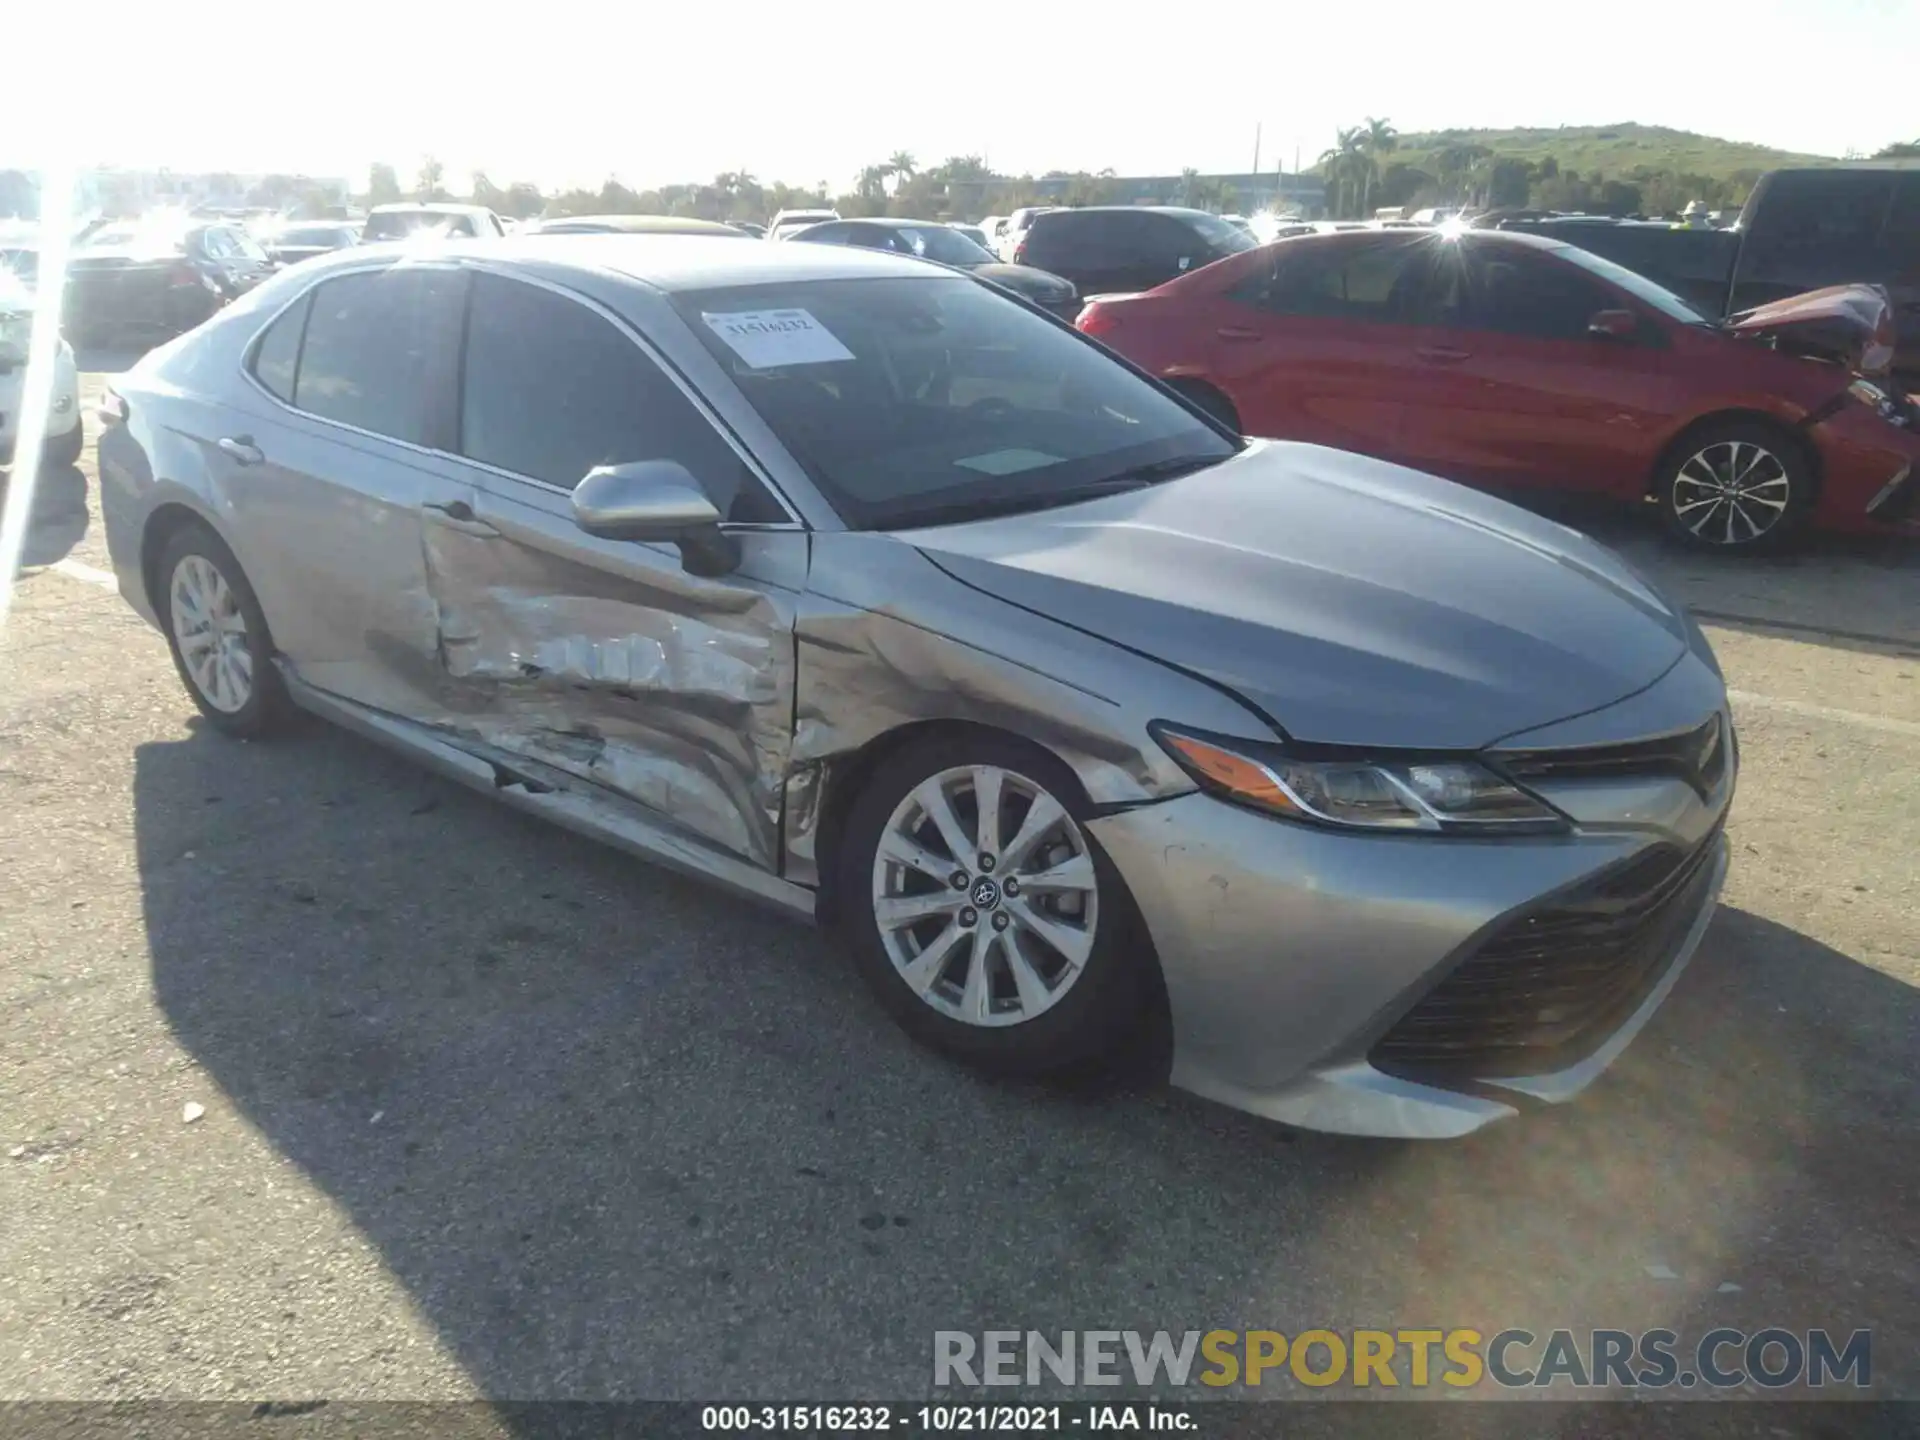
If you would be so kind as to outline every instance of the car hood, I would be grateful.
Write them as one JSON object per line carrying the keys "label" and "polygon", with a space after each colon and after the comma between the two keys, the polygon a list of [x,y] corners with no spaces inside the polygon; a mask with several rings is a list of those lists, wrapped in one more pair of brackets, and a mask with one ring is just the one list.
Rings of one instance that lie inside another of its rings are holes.
{"label": "car hood", "polygon": [[1064,303],[1077,297],[1074,285],[1064,278],[1034,267],[1002,263],[982,263],[969,268],[969,273],[1000,285],[1040,304]]}
{"label": "car hood", "polygon": [[1264,712],[1285,736],[1316,743],[1465,750],[1614,703],[1655,682],[1688,651],[1687,620],[1617,556],[1570,530],[1470,490],[1397,466],[1317,446],[1256,441],[1238,456],[1182,480],[1057,509],[900,534],[960,582],[1221,685]]}
{"label": "car hood", "polygon": [[1730,316],[1724,326],[1734,334],[1749,338],[1770,340],[1786,351],[1845,364],[1862,376],[1881,376],[1890,370],[1894,356],[1895,338],[1892,303],[1888,291],[1877,285],[1853,284],[1828,287],[1790,297]]}

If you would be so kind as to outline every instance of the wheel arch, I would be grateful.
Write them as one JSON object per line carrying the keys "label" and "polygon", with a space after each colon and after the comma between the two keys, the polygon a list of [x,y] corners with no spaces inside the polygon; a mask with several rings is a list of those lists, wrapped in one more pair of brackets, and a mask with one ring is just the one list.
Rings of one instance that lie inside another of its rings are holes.
{"label": "wheel arch", "polygon": [[815,857],[817,870],[816,917],[823,928],[831,929],[842,914],[838,892],[839,854],[850,813],[875,771],[890,757],[911,746],[944,738],[962,738],[968,735],[989,736],[1031,748],[1050,759],[1071,783],[1074,801],[1086,808],[1093,803],[1071,761],[1038,741],[1005,728],[972,720],[942,718],[908,722],[875,736],[862,745],[827,762],[815,830]]}
{"label": "wheel arch", "polygon": [[1818,495],[1823,480],[1820,450],[1801,426],[1773,412],[1757,408],[1729,407],[1706,412],[1689,421],[1660,449],[1645,478],[1643,493],[1650,497],[1658,495],[1661,482],[1670,467],[1678,461],[1687,447],[1705,433],[1726,424],[1751,424],[1769,429],[1794,448],[1808,465],[1813,497]]}

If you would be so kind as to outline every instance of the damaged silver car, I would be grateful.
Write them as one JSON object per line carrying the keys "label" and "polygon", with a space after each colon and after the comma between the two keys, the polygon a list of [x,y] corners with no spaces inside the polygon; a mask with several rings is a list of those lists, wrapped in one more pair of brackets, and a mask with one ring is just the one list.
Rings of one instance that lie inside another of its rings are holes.
{"label": "damaged silver car", "polygon": [[1284,1122],[1371,1135],[1450,1136],[1582,1090],[1646,1023],[1687,963],[1716,904],[1737,758],[1722,678],[1700,631],[1622,562],[1569,530],[1431,477],[1321,447],[1242,440],[1071,329],[976,280],[874,252],[671,237],[591,237],[348,253],[290,270],[117,379],[100,448],[106,530],[123,596],[167,637],[188,692],[218,730],[264,736],[300,707],[353,727],[511,804],[833,927],[880,999],[914,1036],[1000,1072],[1038,1073],[1099,1058],[1165,1017],[1176,1085]]}

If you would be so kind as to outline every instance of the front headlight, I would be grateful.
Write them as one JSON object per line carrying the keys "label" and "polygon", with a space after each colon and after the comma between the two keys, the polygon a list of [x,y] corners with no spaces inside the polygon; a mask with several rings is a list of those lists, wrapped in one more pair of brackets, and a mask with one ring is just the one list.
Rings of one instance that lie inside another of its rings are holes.
{"label": "front headlight", "polygon": [[1849,385],[1849,393],[1857,400],[1873,409],[1880,417],[1897,426],[1905,428],[1915,423],[1914,406],[1905,396],[1864,379],[1856,379]]}
{"label": "front headlight", "polygon": [[1400,831],[1498,833],[1563,831],[1568,823],[1558,812],[1482,764],[1468,759],[1398,759],[1387,756],[1308,758],[1291,755],[1278,745],[1199,735],[1156,724],[1152,733],[1165,750],[1204,788],[1227,799],[1294,820],[1346,828]]}

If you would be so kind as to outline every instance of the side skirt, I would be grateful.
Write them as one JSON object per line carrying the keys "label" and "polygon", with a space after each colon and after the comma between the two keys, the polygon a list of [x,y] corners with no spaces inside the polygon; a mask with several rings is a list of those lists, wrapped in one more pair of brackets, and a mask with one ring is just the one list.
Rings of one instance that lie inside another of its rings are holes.
{"label": "side skirt", "polygon": [[556,776],[553,784],[518,765],[510,768],[451,744],[432,728],[345,701],[308,686],[281,665],[291,698],[303,709],[367,739],[418,760],[442,776],[570,830],[695,879],[712,882],[792,918],[811,921],[815,913],[815,893],[634,814],[617,812],[610,804],[580,790],[570,777]]}

